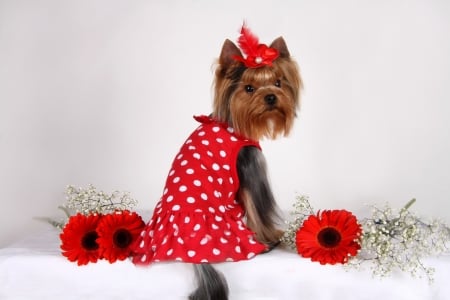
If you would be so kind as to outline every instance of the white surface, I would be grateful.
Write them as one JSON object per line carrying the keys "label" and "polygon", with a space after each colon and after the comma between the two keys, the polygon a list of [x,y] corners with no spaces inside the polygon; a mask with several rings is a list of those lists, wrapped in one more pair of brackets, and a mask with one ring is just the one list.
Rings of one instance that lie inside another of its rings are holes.
{"label": "white surface", "polygon": [[[176,263],[156,263],[148,267],[136,267],[128,260],[110,264],[104,261],[80,267],[64,258],[59,252],[58,230],[51,228],[8,247],[0,249],[0,299],[128,299],[132,300],[147,299],[186,299],[186,295],[194,288],[193,272],[190,264]],[[370,271],[352,269],[347,271],[341,266],[323,266],[300,257],[296,254],[285,250],[278,249],[266,254],[257,256],[253,260],[231,263],[216,264],[216,267],[224,273],[228,281],[230,289],[230,300],[246,300],[267,299],[292,300],[296,299],[311,300],[378,300],[382,299],[411,300],[449,300],[450,288],[448,281],[450,274],[450,256],[426,259],[424,264],[436,267],[435,283],[431,286],[426,279],[414,279],[405,273],[396,273],[386,279],[372,278]]]}
{"label": "white surface", "polygon": [[211,112],[212,65],[226,37],[235,41],[244,18],[265,44],[282,34],[300,66],[305,83],[301,112],[291,136],[287,139],[263,144],[277,200],[283,209],[289,209],[296,192],[309,195],[316,209],[359,209],[365,204],[391,203],[393,207],[400,207],[413,197],[419,199],[414,209],[428,216],[443,217],[450,223],[450,137],[450,38],[450,1],[440,0],[380,1],[356,0],[295,1],[255,0],[246,1],[174,0],[160,1],[88,0],[0,0],[0,204],[3,211],[0,235],[0,247],[38,226],[31,217],[57,215],[56,207],[63,203],[65,186],[69,184],[85,187],[90,183],[107,192],[117,189],[130,191],[144,209],[153,209],[160,196],[173,157],[186,137],[196,126],[191,115]]}

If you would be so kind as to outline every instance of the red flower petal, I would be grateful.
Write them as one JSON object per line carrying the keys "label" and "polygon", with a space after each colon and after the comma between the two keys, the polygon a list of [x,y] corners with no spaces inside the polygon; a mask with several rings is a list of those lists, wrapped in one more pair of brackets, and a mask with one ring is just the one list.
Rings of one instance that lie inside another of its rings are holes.
{"label": "red flower petal", "polygon": [[317,261],[323,264],[327,264],[346,263],[349,256],[355,256],[360,248],[360,244],[356,241],[360,235],[362,230],[355,216],[346,210],[326,210],[318,213],[315,215],[311,215],[306,219],[301,227],[297,232],[296,237],[296,244],[298,253],[304,257],[309,258],[313,261]]}
{"label": "red flower petal", "polygon": [[118,211],[109,215],[105,215],[99,223],[97,229],[99,236],[97,241],[100,246],[100,254],[111,263],[115,262],[117,260],[125,260],[131,253],[131,246],[141,232],[145,224],[140,216],[137,213],[126,210],[124,211]]}
{"label": "red flower petal", "polygon": [[99,253],[99,246],[96,241],[98,236],[96,229],[98,223],[101,217],[98,215],[92,215],[86,216],[79,213],[71,217],[70,217],[68,222],[63,229],[62,233],[60,234],[62,255],[68,258],[68,260],[74,262],[76,261],[78,265],[84,265],[90,262],[96,262],[100,256]]}

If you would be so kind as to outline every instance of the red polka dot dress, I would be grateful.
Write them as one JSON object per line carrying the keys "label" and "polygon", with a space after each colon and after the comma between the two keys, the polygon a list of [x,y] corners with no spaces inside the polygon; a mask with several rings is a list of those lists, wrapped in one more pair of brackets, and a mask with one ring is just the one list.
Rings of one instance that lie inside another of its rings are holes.
{"label": "red polka dot dress", "polygon": [[206,116],[195,117],[201,124],[190,136],[183,145],[173,162],[162,196],[156,207],[153,215],[134,245],[133,263],[146,265],[152,262],[172,260],[194,263],[210,263],[228,261],[236,261],[248,259],[266,250],[266,246],[255,239],[255,235],[243,222],[244,210],[235,199],[239,184],[236,167],[236,161],[240,149],[245,146],[252,146],[259,147],[258,143],[235,135],[233,129]]}

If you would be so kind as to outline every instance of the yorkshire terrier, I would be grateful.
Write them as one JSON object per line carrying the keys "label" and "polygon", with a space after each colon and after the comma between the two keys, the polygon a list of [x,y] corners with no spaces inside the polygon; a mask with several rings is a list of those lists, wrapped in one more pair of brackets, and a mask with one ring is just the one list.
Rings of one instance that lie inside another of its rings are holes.
{"label": "yorkshire terrier", "polygon": [[238,42],[240,49],[228,39],[224,42],[215,72],[213,112],[208,116],[194,117],[201,124],[186,140],[173,162],[163,194],[155,209],[153,216],[135,244],[133,263],[144,265],[152,262],[172,260],[193,263],[198,286],[188,299],[203,300],[212,299],[217,300],[228,299],[228,288],[225,278],[209,264],[212,263],[244,260],[266,252],[277,246],[283,232],[278,228],[279,220],[278,210],[267,176],[265,160],[258,142],[264,138],[273,139],[290,134],[300,102],[302,83],[297,65],[291,57],[283,37],[276,38],[270,46],[259,43],[258,39],[244,24]]}

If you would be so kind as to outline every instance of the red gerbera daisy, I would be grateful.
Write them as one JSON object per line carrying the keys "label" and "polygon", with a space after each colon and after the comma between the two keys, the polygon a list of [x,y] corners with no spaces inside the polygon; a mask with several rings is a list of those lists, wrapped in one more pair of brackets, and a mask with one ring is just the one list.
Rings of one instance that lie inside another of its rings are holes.
{"label": "red gerbera daisy", "polygon": [[145,224],[142,219],[137,213],[125,210],[123,211],[118,211],[108,215],[105,215],[99,223],[97,229],[99,236],[97,241],[100,246],[100,250],[102,257],[106,259],[111,263],[115,262],[117,260],[125,260],[131,254],[131,245],[136,239],[141,232]]}
{"label": "red gerbera daisy", "polygon": [[349,256],[355,256],[360,248],[360,244],[358,243],[358,239],[362,231],[360,224],[358,224],[357,219],[353,214],[345,210],[326,210],[318,213],[315,215],[311,215],[306,219],[301,227],[297,232],[296,237],[296,244],[298,253],[304,257],[309,258],[313,261],[317,261],[323,264],[347,263]]}
{"label": "red gerbera daisy", "polygon": [[85,265],[90,262],[96,262],[99,257],[99,246],[96,241],[98,236],[96,231],[97,225],[100,219],[100,215],[88,215],[88,216],[78,213],[78,214],[70,217],[68,222],[63,229],[62,233],[60,234],[62,254],[70,261],[74,262],[77,261],[78,265]]}

